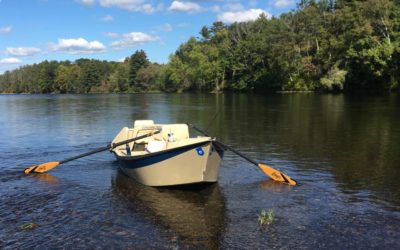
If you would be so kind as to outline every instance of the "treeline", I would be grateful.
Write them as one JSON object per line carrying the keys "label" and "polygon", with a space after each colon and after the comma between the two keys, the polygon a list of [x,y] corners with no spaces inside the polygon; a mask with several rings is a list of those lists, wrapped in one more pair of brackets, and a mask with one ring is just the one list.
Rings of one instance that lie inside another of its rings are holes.
{"label": "treeline", "polygon": [[159,77],[160,71],[162,66],[155,63],[150,63],[144,51],[140,50],[135,52],[132,56],[126,58],[124,62],[114,62],[85,59],[79,59],[73,62],[67,61],[45,61],[38,64],[23,66],[16,70],[6,72],[0,76],[0,92],[7,93],[69,93],[114,92],[136,92],[154,90],[160,89]]}
{"label": "treeline", "polygon": [[367,89],[376,90],[398,89],[400,80],[400,1],[382,0],[351,1],[339,0],[301,0],[297,10],[269,20],[264,16],[253,22],[237,23],[227,26],[219,22],[214,23],[212,27],[202,27],[200,39],[192,38],[180,46],[166,67],[167,77],[166,85],[176,89],[203,89],[219,91],[224,89],[243,90],[325,90],[334,91]]}
{"label": "treeline", "polygon": [[193,37],[179,47],[166,65],[160,65],[149,62],[144,51],[137,51],[122,63],[82,59],[72,62],[45,62],[25,67],[0,75],[0,92],[24,92],[45,93],[49,92],[72,93],[101,92],[124,92],[157,90],[177,92],[195,90],[220,92],[225,90],[246,91],[250,90],[327,91],[371,90],[376,91],[400,89],[400,0],[371,0],[361,1],[339,0],[302,0],[298,5],[297,10],[269,19],[265,16],[261,16],[255,21],[226,25],[221,22],[216,22],[210,27],[203,27],[198,38]]}

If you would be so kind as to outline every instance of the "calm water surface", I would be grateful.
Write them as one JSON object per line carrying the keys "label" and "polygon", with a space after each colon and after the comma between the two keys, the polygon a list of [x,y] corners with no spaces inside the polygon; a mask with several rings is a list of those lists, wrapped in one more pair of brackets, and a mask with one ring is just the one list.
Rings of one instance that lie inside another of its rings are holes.
{"label": "calm water surface", "polygon": [[[400,96],[390,95],[384,97],[304,94],[263,96],[253,95],[136,94],[130,95],[0,95],[0,248],[152,248],[175,249],[255,248],[300,249],[306,248],[339,249],[400,249]],[[156,189],[139,185],[121,173],[112,154],[105,152],[62,165],[47,174],[26,176],[21,172],[26,166],[51,161],[58,161],[107,144],[123,126],[132,126],[134,119],[152,119],[159,123],[176,123],[189,121],[205,129],[218,109],[220,113],[208,132],[258,161],[268,163],[297,180],[301,185],[293,187],[273,182],[256,168],[230,152],[226,153],[221,169],[218,183],[201,190]],[[258,213],[263,209],[275,211],[275,221],[264,228],[258,225]],[[38,227],[25,231],[21,226],[33,222]]]}

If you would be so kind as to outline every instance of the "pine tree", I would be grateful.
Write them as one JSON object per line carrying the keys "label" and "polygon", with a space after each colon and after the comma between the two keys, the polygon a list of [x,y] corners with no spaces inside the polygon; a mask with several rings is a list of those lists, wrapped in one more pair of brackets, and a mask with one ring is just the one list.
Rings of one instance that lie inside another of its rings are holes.
{"label": "pine tree", "polygon": [[130,57],[129,62],[129,73],[128,82],[129,86],[135,90],[140,90],[137,88],[140,88],[140,83],[138,83],[136,78],[138,70],[143,67],[147,67],[150,63],[145,52],[142,50],[138,50]]}

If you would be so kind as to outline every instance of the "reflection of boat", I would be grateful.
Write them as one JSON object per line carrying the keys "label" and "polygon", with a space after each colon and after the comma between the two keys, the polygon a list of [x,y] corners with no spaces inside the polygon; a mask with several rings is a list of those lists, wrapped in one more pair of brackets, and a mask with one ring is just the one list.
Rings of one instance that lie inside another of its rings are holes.
{"label": "reflection of boat", "polygon": [[161,188],[155,188],[144,186],[135,182],[119,171],[112,179],[112,184],[113,192],[134,204],[141,215],[157,227],[161,227],[164,231],[170,231],[181,243],[190,245],[196,248],[214,249],[219,248],[219,242],[225,227],[225,203],[223,197],[217,184],[209,185],[197,190]]}
{"label": "reflection of boat", "polygon": [[147,134],[160,130],[161,132],[140,140],[124,145],[118,146],[112,150],[119,161],[122,171],[139,182],[149,186],[165,186],[189,184],[202,183],[212,183],[217,181],[220,163],[223,156],[223,150],[214,143],[215,139],[208,137],[201,136],[194,138],[189,138],[189,130],[187,124],[181,124],[157,125],[151,120],[140,120],[135,122],[134,128],[130,128],[124,127],[114,139],[112,143],[115,143]]}

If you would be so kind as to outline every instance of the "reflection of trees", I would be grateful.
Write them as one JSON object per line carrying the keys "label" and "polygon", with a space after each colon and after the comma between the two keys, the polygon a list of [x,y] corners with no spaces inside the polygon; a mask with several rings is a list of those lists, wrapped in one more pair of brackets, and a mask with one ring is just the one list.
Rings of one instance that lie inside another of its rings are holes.
{"label": "reflection of trees", "polygon": [[[400,200],[400,185],[397,180],[400,176],[399,164],[400,160],[400,120],[399,116],[400,98],[396,95],[388,95],[383,97],[309,94],[279,94],[271,95],[239,94],[210,95],[206,94],[160,94],[89,95],[79,96],[74,95],[38,97],[34,96],[9,97],[7,119],[12,122],[22,117],[29,122],[19,123],[18,127],[12,126],[7,130],[8,135],[16,136],[23,134],[35,137],[36,145],[57,145],[61,141],[76,145],[93,141],[92,137],[99,141],[111,138],[124,126],[132,126],[135,119],[152,119],[156,122],[167,123],[191,122],[204,129],[219,109],[219,114],[208,131],[212,135],[254,157],[269,162],[267,154],[292,155],[310,162],[330,162],[330,169],[339,183],[349,189],[367,188],[376,192],[383,200]],[[51,124],[52,130],[57,131],[57,136],[51,138],[40,136]],[[315,164],[304,164],[303,168],[315,168]],[[79,131],[80,137],[69,136]],[[30,127],[35,124],[35,131]],[[37,106],[41,109],[32,109]]]}
{"label": "reflection of trees", "polygon": [[265,158],[265,153],[294,154],[298,158],[309,159],[324,162],[330,162],[332,167],[328,170],[333,173],[338,182],[346,188],[352,189],[364,187],[382,194],[388,192],[396,197],[381,196],[385,199],[393,200],[400,199],[400,185],[397,180],[400,176],[398,168],[400,147],[400,119],[398,113],[400,98],[395,95],[377,97],[371,96],[321,95],[311,94],[280,94],[270,95],[230,94],[210,96],[211,95],[177,94],[165,96],[162,102],[168,104],[163,107],[163,111],[168,112],[168,121],[175,122],[187,121],[192,122],[201,127],[206,127],[212,119],[215,113],[220,110],[219,115],[210,128],[209,133],[238,148],[249,151],[249,153],[262,152]]}
{"label": "reflection of trees", "polygon": [[214,249],[219,248],[219,242],[225,227],[225,202],[217,184],[207,187],[195,190],[174,189],[167,189],[147,187],[137,183],[128,177],[119,172],[112,178],[112,185],[114,193],[128,200],[137,206],[143,208],[138,211],[153,224],[157,227],[161,227],[166,230],[171,231],[178,236],[182,243],[191,245],[196,248]]}
{"label": "reflection of trees", "polygon": [[304,159],[318,159],[317,161],[327,161],[332,163],[331,171],[339,183],[350,189],[367,188],[382,194],[387,192],[397,197],[391,197],[386,195],[383,199],[400,200],[400,185],[398,181],[400,174],[398,167],[400,160],[400,135],[399,98],[395,95],[381,97],[367,96],[359,96],[302,94],[264,96],[234,95],[225,97],[225,107],[224,126],[217,127],[217,132],[213,132],[225,141],[250,151],[268,152],[274,146],[273,153],[292,153]]}

